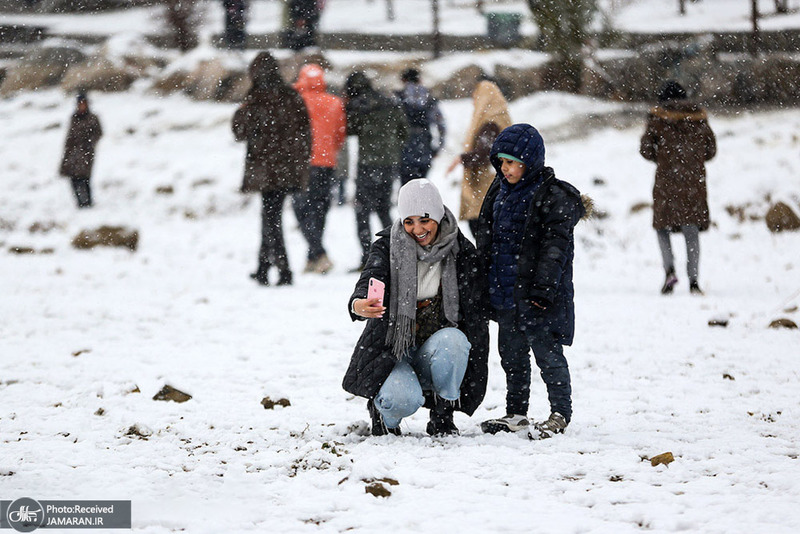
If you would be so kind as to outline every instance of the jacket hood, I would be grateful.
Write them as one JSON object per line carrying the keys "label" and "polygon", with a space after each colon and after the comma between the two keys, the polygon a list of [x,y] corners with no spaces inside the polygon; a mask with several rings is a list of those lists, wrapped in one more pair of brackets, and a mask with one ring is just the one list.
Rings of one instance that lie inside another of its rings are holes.
{"label": "jacket hood", "polygon": [[268,52],[260,52],[251,63],[249,69],[249,74],[251,78],[253,87],[260,88],[283,84],[283,80],[281,76],[278,63],[272,55]]}
{"label": "jacket hood", "polygon": [[294,86],[297,91],[301,93],[306,92],[325,92],[327,88],[324,71],[318,64],[307,64],[301,68]]}
{"label": "jacket hood", "polygon": [[528,124],[515,124],[503,130],[495,140],[490,153],[490,161],[497,172],[501,176],[501,163],[497,154],[504,153],[519,159],[526,165],[526,172],[523,180],[529,176],[537,176],[545,166],[545,148],[543,139],[537,129]]}
{"label": "jacket hood", "polygon": [[345,90],[347,97],[352,98],[373,92],[372,84],[366,74],[360,71],[356,71],[349,75],[345,83]]}

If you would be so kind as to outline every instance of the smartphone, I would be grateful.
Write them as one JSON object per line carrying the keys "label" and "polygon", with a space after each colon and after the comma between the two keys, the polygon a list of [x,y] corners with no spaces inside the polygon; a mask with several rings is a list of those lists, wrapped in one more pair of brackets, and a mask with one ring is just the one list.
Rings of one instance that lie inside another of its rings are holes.
{"label": "smartphone", "polygon": [[382,307],[384,296],[385,288],[385,284],[381,281],[375,278],[370,278],[368,285],[368,293],[367,298],[369,299],[376,298],[380,299],[379,303]]}

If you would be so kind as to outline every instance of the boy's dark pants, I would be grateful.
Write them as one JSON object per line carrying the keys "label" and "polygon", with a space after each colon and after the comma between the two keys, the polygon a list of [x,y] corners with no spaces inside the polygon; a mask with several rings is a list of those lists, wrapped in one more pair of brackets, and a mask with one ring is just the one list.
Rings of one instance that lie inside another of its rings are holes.
{"label": "boy's dark pants", "polygon": [[542,378],[547,388],[551,411],[561,413],[569,423],[571,416],[571,383],[567,361],[563,353],[563,347],[551,333],[546,331],[520,330],[517,324],[517,310],[495,310],[499,327],[498,346],[502,367],[506,373],[507,389],[506,405],[508,414],[527,415],[530,394],[531,372],[530,351],[533,350],[535,361],[540,370]]}

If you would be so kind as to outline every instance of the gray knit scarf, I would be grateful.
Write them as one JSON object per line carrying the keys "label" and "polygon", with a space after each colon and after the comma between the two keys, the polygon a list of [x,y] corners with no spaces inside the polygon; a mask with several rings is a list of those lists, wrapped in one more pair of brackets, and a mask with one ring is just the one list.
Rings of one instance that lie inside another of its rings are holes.
{"label": "gray knit scarf", "polygon": [[444,314],[447,320],[453,325],[457,324],[459,316],[459,297],[456,267],[456,258],[459,251],[458,236],[458,229],[454,215],[445,206],[445,215],[439,225],[437,238],[430,247],[422,247],[405,231],[402,221],[398,220],[392,225],[390,239],[390,276],[389,323],[386,341],[392,348],[392,353],[399,362],[413,344],[416,327],[417,277],[417,262],[422,261],[430,263],[442,262],[442,301]]}

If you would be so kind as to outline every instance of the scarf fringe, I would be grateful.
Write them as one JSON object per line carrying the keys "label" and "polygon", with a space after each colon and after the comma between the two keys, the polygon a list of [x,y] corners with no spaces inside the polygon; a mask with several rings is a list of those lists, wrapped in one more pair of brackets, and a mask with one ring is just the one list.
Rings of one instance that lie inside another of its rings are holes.
{"label": "scarf fringe", "polygon": [[416,323],[414,319],[401,315],[397,317],[395,328],[388,330],[392,335],[393,339],[390,340],[392,344],[392,352],[397,361],[401,361],[412,344],[414,339],[414,334]]}

